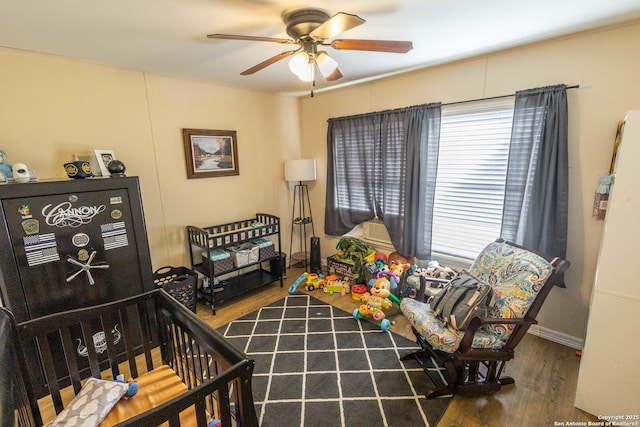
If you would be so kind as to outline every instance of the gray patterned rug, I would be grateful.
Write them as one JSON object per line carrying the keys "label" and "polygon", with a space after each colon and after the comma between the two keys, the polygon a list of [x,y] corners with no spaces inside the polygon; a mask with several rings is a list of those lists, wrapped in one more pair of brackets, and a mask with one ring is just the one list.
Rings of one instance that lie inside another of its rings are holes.
{"label": "gray patterned rug", "polygon": [[[415,360],[400,363],[399,355],[418,347],[415,343],[393,333],[383,332],[374,324],[367,321],[356,321],[352,315],[305,294],[289,296],[230,323],[219,330],[229,341],[256,361],[253,379],[253,392],[258,418],[262,427],[301,426],[396,426],[400,427],[435,426],[450,403],[451,398],[426,400],[424,395],[435,387]],[[445,381],[444,370],[429,359],[428,365]]]}

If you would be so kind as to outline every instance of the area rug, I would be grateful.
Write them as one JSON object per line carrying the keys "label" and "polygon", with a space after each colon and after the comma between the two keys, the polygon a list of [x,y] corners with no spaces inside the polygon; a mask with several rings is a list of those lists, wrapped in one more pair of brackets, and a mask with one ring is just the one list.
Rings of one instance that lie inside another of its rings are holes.
{"label": "area rug", "polygon": [[[435,387],[415,360],[399,362],[400,355],[418,347],[415,343],[391,332],[382,332],[373,322],[355,320],[352,315],[307,295],[292,295],[247,315],[218,329],[235,346],[256,361],[253,379],[253,395],[259,422],[262,427],[301,426],[382,426],[397,427],[436,426],[452,398],[426,400],[425,394]],[[446,383],[445,372],[434,360],[429,360],[430,369]]]}

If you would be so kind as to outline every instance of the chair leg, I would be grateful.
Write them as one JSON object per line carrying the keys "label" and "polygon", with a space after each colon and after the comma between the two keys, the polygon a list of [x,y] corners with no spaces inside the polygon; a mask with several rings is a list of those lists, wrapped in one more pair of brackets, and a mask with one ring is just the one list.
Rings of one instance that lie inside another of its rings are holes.
{"label": "chair leg", "polygon": [[410,360],[414,358],[419,359],[420,357],[424,357],[428,356],[428,354],[425,350],[421,349],[415,349],[417,350],[410,351],[405,353],[400,356],[400,361],[405,361]]}
{"label": "chair leg", "polygon": [[516,383],[514,379],[508,376],[501,376],[506,361],[501,361],[493,360],[484,362],[472,361],[462,362],[456,363],[456,372],[459,374],[454,382],[455,390],[457,394],[470,396],[493,393],[499,391],[502,386]]}
{"label": "chair leg", "polygon": [[439,361],[441,360],[431,349],[416,349],[416,350],[405,353],[400,356],[400,361],[405,361],[415,359],[419,365],[420,365],[427,376],[436,388],[433,392],[427,394],[425,398],[430,399],[452,395],[455,393],[455,386],[446,382],[442,385],[442,379],[437,377],[431,372],[429,370],[423,359],[427,359],[432,358]]}
{"label": "chair leg", "polygon": [[[502,375],[506,360],[498,360],[481,361],[477,360],[462,360],[454,356],[450,357],[446,354],[432,350],[415,329],[413,330],[420,348],[401,355],[400,360],[404,361],[415,359],[420,365],[436,388],[435,390],[427,394],[425,398],[430,399],[457,394],[471,396],[476,395],[489,394],[500,390],[502,386],[516,383],[513,378]],[[441,362],[447,373],[447,383],[443,385],[440,378],[435,378],[426,365],[423,359],[432,357]]]}

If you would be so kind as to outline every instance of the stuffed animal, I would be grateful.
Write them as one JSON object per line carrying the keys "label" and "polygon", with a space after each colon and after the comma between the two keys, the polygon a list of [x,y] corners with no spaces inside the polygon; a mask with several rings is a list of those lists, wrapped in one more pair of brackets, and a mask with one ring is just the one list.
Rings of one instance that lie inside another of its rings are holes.
{"label": "stuffed animal", "polygon": [[388,258],[388,264],[393,271],[396,271],[399,276],[414,263],[414,259],[411,257],[406,257],[401,255],[397,252],[392,252]]}
{"label": "stuffed animal", "polygon": [[116,376],[116,382],[124,383],[128,383],[129,387],[126,393],[127,398],[135,396],[139,390],[139,386],[137,382],[132,380],[127,382],[124,378],[124,375],[120,374]]}
{"label": "stuffed animal", "polygon": [[443,267],[436,261],[430,261],[426,270],[425,275],[431,277],[440,278],[450,280],[454,278],[458,272],[452,268],[448,267]]}

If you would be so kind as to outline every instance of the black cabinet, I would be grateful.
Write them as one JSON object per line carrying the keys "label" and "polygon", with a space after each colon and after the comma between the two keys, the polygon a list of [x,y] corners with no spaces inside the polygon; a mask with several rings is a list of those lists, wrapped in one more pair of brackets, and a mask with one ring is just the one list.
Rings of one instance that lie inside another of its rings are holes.
{"label": "black cabinet", "polygon": [[[153,289],[153,276],[138,179],[134,177],[117,177],[0,185],[0,289],[3,305],[12,311],[18,323],[57,312],[100,304],[132,296]],[[120,323],[127,319],[97,319],[89,331],[75,327],[71,340],[77,343],[76,363],[81,370],[89,369],[85,344],[89,339],[99,344],[98,352],[107,346],[106,337],[112,337],[119,354],[124,354],[124,343],[120,338]],[[44,393],[45,380],[37,346],[34,342],[25,348],[32,377],[32,385],[36,394]],[[65,358],[59,337],[48,336],[49,345],[53,354],[56,371]],[[101,362],[100,368],[108,367],[106,359]],[[139,349],[141,342],[128,343]]]}
{"label": "black cabinet", "polygon": [[0,186],[0,288],[3,304],[12,310],[18,322],[60,311],[94,305],[134,295],[153,289],[152,270],[138,180],[135,176],[116,178],[92,178],[80,180],[48,181],[20,184],[8,184]]}

